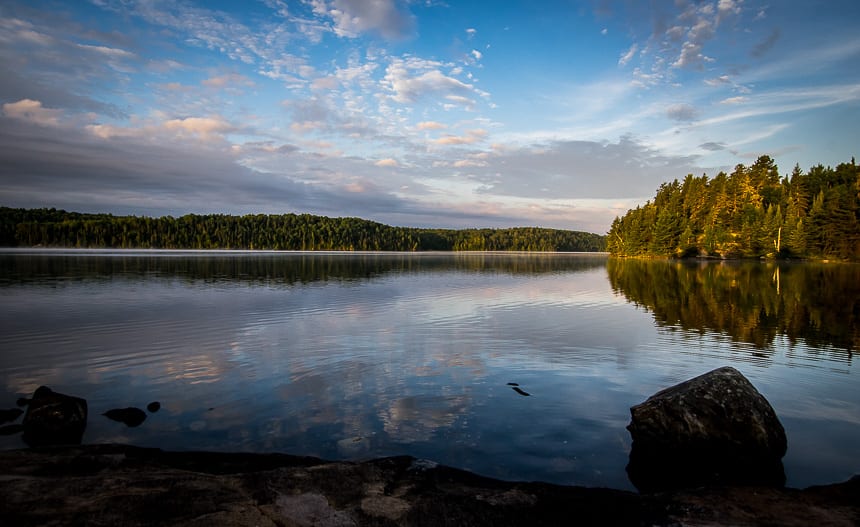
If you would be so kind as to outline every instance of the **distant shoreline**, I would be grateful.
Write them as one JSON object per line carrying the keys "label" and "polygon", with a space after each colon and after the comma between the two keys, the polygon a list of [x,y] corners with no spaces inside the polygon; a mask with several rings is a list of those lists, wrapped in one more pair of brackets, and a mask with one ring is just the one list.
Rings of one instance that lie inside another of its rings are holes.
{"label": "distant shoreline", "polygon": [[53,209],[28,209],[0,207],[0,246],[10,247],[163,249],[313,251],[383,251],[412,252],[435,251],[526,251],[531,252],[606,251],[606,236],[588,232],[536,227],[444,229],[438,228],[396,227],[361,218],[316,216],[308,214],[252,215],[237,216],[221,214],[170,216],[156,218],[102,214],[89,214]]}
{"label": "distant shoreline", "polygon": [[303,254],[326,255],[465,255],[469,254],[478,255],[568,255],[609,257],[610,253],[603,251],[517,251],[513,250],[463,251],[420,250],[416,251],[380,251],[358,250],[282,250],[260,249],[173,249],[151,248],[81,248],[59,247],[0,247],[0,253],[15,254],[103,254],[107,255],[117,253],[126,255],[177,254],[202,255],[220,254],[225,255],[261,254]]}

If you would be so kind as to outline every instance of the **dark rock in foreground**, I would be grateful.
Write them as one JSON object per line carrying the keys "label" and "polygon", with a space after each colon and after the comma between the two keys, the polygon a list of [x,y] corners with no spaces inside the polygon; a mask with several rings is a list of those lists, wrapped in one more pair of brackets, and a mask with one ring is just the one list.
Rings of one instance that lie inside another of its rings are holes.
{"label": "dark rock in foreground", "polygon": [[631,480],[640,491],[695,487],[701,485],[785,485],[785,475],[781,460],[786,451],[787,443],[784,429],[770,404],[740,372],[730,367],[723,367],[656,393],[643,403],[631,408],[632,421],[628,427],[633,440],[628,471]]}
{"label": "dark rock in foreground", "polygon": [[761,487],[735,488],[727,487],[642,495],[627,491],[499,481],[408,457],[385,458],[358,463],[337,462],[275,454],[229,454],[198,452],[171,452],[118,445],[94,445],[44,448],[0,452],[0,525],[169,525],[186,526],[223,525],[300,526],[317,525],[340,526],[408,526],[643,525],[857,525],[860,520],[860,477],[845,483],[803,490]]}
{"label": "dark rock in foreground", "polygon": [[40,386],[34,393],[32,398],[29,402],[23,422],[23,440],[30,446],[37,446],[71,444],[80,444],[87,424],[87,403],[84,399],[58,393],[45,386]]}

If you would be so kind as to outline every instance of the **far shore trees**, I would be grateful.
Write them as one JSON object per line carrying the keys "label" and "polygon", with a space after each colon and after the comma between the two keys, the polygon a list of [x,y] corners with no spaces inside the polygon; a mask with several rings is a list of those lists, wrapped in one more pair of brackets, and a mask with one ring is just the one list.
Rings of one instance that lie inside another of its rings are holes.
{"label": "far shore trees", "polygon": [[180,249],[308,250],[359,251],[533,251],[591,252],[605,251],[605,236],[585,232],[531,227],[500,229],[425,229],[390,226],[358,218],[332,218],[307,214],[259,215],[234,216],[221,214],[170,216],[156,218],[102,214],[85,214],[53,209],[17,209],[0,207],[0,246],[25,247]]}
{"label": "far shore trees", "polygon": [[801,257],[860,261],[860,169],[853,159],[834,168],[817,165],[804,174],[797,165],[790,175],[780,178],[777,166],[767,155],[759,157],[749,168],[739,163],[731,174],[719,173],[713,178],[688,176],[682,181],[675,180],[661,185],[653,199],[615,219],[608,234],[607,249],[612,255],[673,257],[706,256],[725,258],[770,258]]}

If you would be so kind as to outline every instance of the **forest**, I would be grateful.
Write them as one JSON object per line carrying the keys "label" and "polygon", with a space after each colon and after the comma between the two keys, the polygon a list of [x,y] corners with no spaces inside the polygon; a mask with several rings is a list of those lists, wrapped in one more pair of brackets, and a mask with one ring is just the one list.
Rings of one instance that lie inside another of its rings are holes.
{"label": "forest", "polygon": [[834,168],[816,165],[804,173],[797,165],[790,175],[781,177],[773,158],[760,156],[749,168],[739,163],[731,174],[721,172],[713,178],[688,176],[682,181],[675,180],[661,185],[653,199],[615,219],[608,233],[607,250],[614,256],[752,258],[803,258],[859,261],[860,257],[860,169],[853,159]]}
{"label": "forest", "polygon": [[499,229],[427,229],[391,226],[358,218],[333,218],[308,214],[258,215],[235,216],[222,214],[148,217],[89,214],[53,209],[28,209],[0,207],[0,247],[25,247],[180,249],[302,250],[363,251],[529,251],[589,252],[606,251],[606,236],[586,232],[530,227]]}

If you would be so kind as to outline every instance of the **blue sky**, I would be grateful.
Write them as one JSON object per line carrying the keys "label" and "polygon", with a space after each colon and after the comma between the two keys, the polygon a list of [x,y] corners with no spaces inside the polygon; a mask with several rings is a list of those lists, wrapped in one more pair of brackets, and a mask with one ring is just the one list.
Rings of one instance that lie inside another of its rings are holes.
{"label": "blue sky", "polygon": [[306,213],[361,217],[396,225],[452,227],[539,226],[605,232],[614,217],[652,197],[660,183],[691,174],[712,176],[768,153],[784,173],[821,163],[835,166],[857,154],[860,113],[860,3],[855,1],[761,2],[751,0],[543,1],[248,0],[244,1],[133,0],[5,1],[0,6],[0,205],[143,215],[199,213]]}

